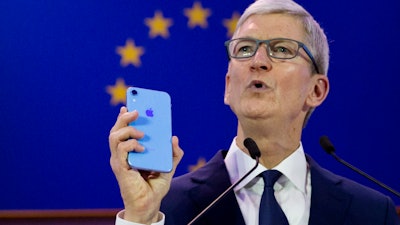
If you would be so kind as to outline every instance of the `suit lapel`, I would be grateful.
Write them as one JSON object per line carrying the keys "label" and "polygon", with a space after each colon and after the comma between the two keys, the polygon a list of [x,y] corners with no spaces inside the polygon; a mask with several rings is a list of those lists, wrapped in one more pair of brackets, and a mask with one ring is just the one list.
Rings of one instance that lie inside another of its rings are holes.
{"label": "suit lapel", "polygon": [[[205,208],[231,185],[230,179],[223,159],[227,152],[220,151],[209,161],[208,165],[203,167],[197,171],[192,178],[192,181],[196,184],[195,187],[190,190],[189,196],[198,207],[200,211]],[[200,218],[196,224],[205,224],[209,225],[214,224],[221,224],[244,225],[244,221],[233,191],[230,191],[225,197],[221,199]]]}
{"label": "suit lapel", "polygon": [[[320,167],[310,156],[306,155],[308,163],[310,167],[312,191],[311,192],[311,207],[310,212],[309,225],[339,225],[346,224],[345,220],[352,196],[344,192],[339,187],[342,182],[341,178],[326,170]],[[208,164],[194,173],[191,179],[195,185],[189,192],[189,196],[198,208],[199,212],[205,208],[231,185],[230,179],[223,160],[226,152],[220,151],[210,160]],[[209,225],[218,224],[244,225],[244,221],[234,193],[230,192],[199,219],[196,225],[205,224]]]}
{"label": "suit lapel", "polygon": [[310,166],[311,178],[311,184],[312,188],[311,193],[311,205],[310,214],[309,225],[318,225],[322,224],[327,225],[339,225],[345,224],[345,219],[351,200],[352,196],[348,194],[343,192],[341,188],[338,188],[342,182],[341,178],[326,170],[320,167],[312,158],[307,155],[307,160]]}

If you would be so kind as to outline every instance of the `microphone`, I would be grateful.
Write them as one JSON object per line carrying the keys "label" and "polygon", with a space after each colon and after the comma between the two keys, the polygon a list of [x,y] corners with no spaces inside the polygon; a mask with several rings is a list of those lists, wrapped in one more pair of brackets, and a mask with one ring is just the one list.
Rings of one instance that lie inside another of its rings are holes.
{"label": "microphone", "polygon": [[248,150],[250,154],[251,158],[258,160],[258,159],[261,155],[261,153],[255,141],[251,138],[246,138],[243,143]]}
{"label": "microphone", "polygon": [[400,198],[400,193],[391,188],[390,187],[371,176],[347,162],[342,159],[335,154],[335,149],[333,145],[327,136],[321,136],[320,139],[320,144],[323,149],[329,154],[331,155],[338,161],[352,170],[356,172],[385,189],[389,191],[395,195]]}
{"label": "microphone", "polygon": [[242,177],[237,181],[234,183],[229,187],[212,202],[202,211],[193,219],[188,223],[188,225],[192,225],[194,223],[204,214],[219,201],[228,193],[246,178],[249,174],[255,170],[259,163],[259,158],[261,155],[260,151],[257,145],[254,140],[250,138],[246,138],[243,143],[244,145],[248,150],[250,154],[251,158],[255,159],[257,161],[256,162],[255,166]]}

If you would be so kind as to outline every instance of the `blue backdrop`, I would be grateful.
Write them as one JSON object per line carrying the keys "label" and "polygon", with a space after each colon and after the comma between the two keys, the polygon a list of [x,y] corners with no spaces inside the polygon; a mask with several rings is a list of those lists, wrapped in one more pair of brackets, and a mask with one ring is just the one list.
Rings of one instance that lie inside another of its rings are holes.
{"label": "blue backdrop", "polygon": [[[109,165],[108,133],[124,101],[124,87],[131,85],[166,91],[171,94],[173,115],[173,133],[179,136],[185,155],[176,174],[182,174],[211,157],[218,149],[228,148],[236,132],[236,120],[229,108],[223,104],[224,80],[228,62],[223,44],[230,36],[230,31],[238,16],[252,0],[191,1],[131,0],[102,1],[88,0],[83,1],[1,0],[0,5],[0,114],[1,125],[0,146],[0,209],[122,208],[118,187]],[[326,31],[331,45],[331,62],[329,74],[331,91],[326,102],[316,110],[304,131],[303,142],[306,151],[326,168],[390,195],[399,206],[400,200],[369,181],[339,164],[322,150],[318,144],[320,135],[329,135],[337,148],[337,154],[395,189],[400,190],[400,152],[396,141],[399,136],[400,118],[398,114],[399,95],[397,86],[400,82],[399,65],[400,6],[397,1],[348,0],[326,1],[299,1],[302,5],[312,13]]]}

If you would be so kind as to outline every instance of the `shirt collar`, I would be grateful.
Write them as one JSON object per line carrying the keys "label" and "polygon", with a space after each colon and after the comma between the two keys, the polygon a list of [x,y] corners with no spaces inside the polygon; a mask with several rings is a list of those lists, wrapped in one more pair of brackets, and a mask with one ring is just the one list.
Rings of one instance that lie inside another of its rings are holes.
{"label": "shirt collar", "polygon": [[[307,168],[307,164],[302,144],[300,141],[299,147],[290,155],[274,168],[279,171],[303,193],[306,193]],[[232,142],[228,152],[225,158],[225,162],[232,184],[238,180],[254,167],[256,162],[248,155],[243,152],[236,144],[236,137]],[[236,191],[242,188],[256,177],[261,173],[267,169],[263,165],[259,164],[255,170],[246,178],[238,185],[235,188],[235,192]]]}

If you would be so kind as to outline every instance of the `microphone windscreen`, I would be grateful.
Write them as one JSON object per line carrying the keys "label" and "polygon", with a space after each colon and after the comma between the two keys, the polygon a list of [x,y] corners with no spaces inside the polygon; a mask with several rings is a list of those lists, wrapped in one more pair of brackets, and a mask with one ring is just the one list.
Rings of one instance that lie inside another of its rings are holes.
{"label": "microphone windscreen", "polygon": [[333,145],[327,136],[321,136],[320,139],[320,144],[323,149],[329,154],[331,154],[335,152],[335,149]]}
{"label": "microphone windscreen", "polygon": [[247,148],[249,152],[251,157],[254,159],[256,159],[256,157],[260,157],[261,155],[260,151],[257,145],[253,139],[251,138],[246,138],[243,143],[246,148]]}

